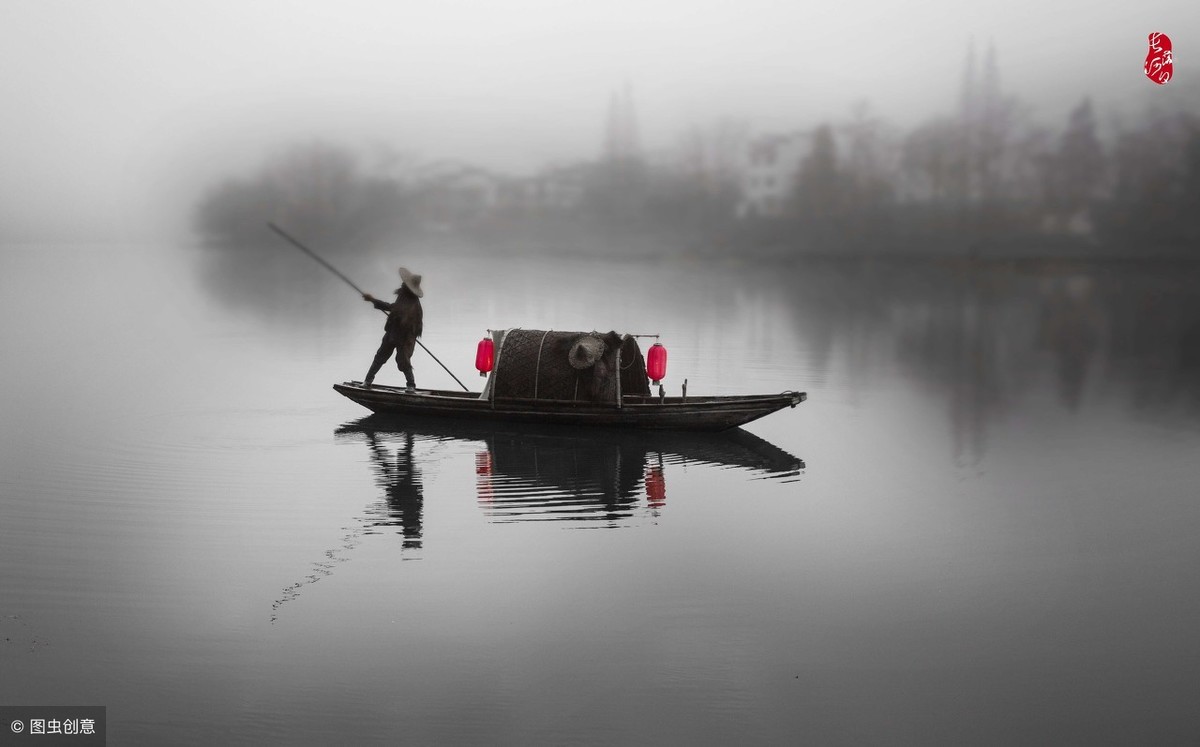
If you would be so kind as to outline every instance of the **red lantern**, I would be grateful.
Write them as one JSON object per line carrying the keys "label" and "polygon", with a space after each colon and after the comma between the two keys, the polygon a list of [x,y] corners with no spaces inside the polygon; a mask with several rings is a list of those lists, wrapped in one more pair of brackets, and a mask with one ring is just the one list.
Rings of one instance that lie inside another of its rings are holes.
{"label": "red lantern", "polygon": [[478,344],[475,364],[481,376],[485,376],[493,369],[494,355],[494,347],[493,340],[489,337],[484,337]]}
{"label": "red lantern", "polygon": [[661,380],[665,377],[667,357],[667,352],[665,347],[661,344],[657,342],[650,347],[646,357],[646,370],[648,378],[650,378],[654,384],[659,384]]}

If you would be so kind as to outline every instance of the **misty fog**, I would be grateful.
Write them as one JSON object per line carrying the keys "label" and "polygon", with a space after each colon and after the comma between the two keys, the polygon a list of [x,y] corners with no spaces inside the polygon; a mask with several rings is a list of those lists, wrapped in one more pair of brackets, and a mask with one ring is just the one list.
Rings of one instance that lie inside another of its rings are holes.
{"label": "misty fog", "polygon": [[[195,236],[197,206],[224,183],[256,180],[270,164],[315,143],[350,155],[364,178],[391,180],[407,190],[446,164],[456,164],[500,184],[597,164],[610,156],[613,100],[629,96],[637,160],[653,178],[693,179],[686,166],[723,131],[742,138],[722,141],[731,190],[745,190],[745,173],[736,173],[752,141],[828,128],[836,134],[841,165],[849,164],[845,128],[869,120],[877,129],[883,159],[897,160],[904,140],[962,112],[965,71],[973,58],[981,76],[990,53],[1014,142],[1051,149],[1062,136],[1071,112],[1090,99],[1096,134],[1107,155],[1116,154],[1122,134],[1155,126],[1155,113],[1195,110],[1198,88],[1186,65],[1186,48],[1200,13],[1192,3],[926,3],[915,9],[861,1],[814,9],[789,3],[755,2],[730,6],[669,2],[565,6],[551,2],[473,3],[448,7],[360,2],[338,4],[222,3],[165,6],[147,2],[15,2],[0,7],[0,89],[7,104],[0,130],[0,236],[8,241],[58,240],[87,241]],[[1147,33],[1171,33],[1181,54],[1177,79],[1156,87],[1141,74]],[[705,213],[711,208],[689,196],[671,195],[677,210]],[[736,209],[737,195],[727,194],[722,209]],[[657,206],[666,223],[679,215]]]}
{"label": "misty fog", "polygon": [[[6,0],[0,4],[0,381],[0,707],[104,706],[115,744],[979,744],[1189,743],[1199,731],[1195,633],[1200,624],[1200,516],[1195,465],[1200,443],[1200,8],[1195,0],[922,2],[502,2]],[[476,344],[497,329],[621,331],[671,348],[662,394],[674,399],[805,392],[804,402],[719,434],[517,428],[462,419],[378,418],[336,392],[368,370],[386,323],[371,298],[391,298],[401,265],[424,277],[415,392],[398,390],[404,370],[388,362],[374,383],[383,398],[463,402],[495,377],[475,376]],[[1145,73],[1156,31],[1173,39],[1173,78]]]}

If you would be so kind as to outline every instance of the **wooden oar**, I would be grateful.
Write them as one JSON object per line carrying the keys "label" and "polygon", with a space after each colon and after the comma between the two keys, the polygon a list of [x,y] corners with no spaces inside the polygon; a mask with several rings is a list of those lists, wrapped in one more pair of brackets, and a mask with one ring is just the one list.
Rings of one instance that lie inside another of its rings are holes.
{"label": "wooden oar", "polygon": [[[361,295],[367,295],[362,289],[328,262],[272,222],[266,224],[276,233],[319,263],[357,291]],[[465,391],[470,391],[419,339],[415,342],[456,381]]]}

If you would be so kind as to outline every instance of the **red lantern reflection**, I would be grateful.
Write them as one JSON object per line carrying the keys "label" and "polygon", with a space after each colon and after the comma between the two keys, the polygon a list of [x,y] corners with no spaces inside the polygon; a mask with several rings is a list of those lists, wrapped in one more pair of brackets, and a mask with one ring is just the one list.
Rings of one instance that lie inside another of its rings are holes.
{"label": "red lantern reflection", "polygon": [[481,376],[485,376],[493,369],[494,355],[494,347],[493,340],[489,337],[484,337],[478,344],[475,365]]}
{"label": "red lantern reflection", "polygon": [[661,464],[648,467],[645,479],[645,488],[647,496],[647,500],[649,508],[660,508],[664,506],[666,501],[665,488],[665,477]]}
{"label": "red lantern reflection", "polygon": [[655,384],[659,384],[661,380],[665,377],[667,357],[667,352],[664,346],[659,343],[655,343],[650,348],[646,357],[646,370],[648,378]]}
{"label": "red lantern reflection", "polygon": [[492,482],[493,468],[493,461],[491,452],[486,450],[475,453],[475,464],[477,492],[479,503],[491,503],[494,499]]}

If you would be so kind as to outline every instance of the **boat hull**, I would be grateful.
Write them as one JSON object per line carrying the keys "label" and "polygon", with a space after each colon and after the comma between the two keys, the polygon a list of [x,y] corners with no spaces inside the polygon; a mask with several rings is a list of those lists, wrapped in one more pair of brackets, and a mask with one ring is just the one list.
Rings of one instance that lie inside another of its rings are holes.
{"label": "boat hull", "polygon": [[359,381],[333,385],[334,390],[372,411],[380,414],[459,418],[562,425],[615,427],[660,430],[720,431],[745,424],[786,407],[794,407],[807,398],[804,392],[784,392],[779,394],[700,397],[625,397],[621,406],[574,401],[519,399],[482,400],[476,393],[435,390],[409,390],[381,385],[365,387]]}

